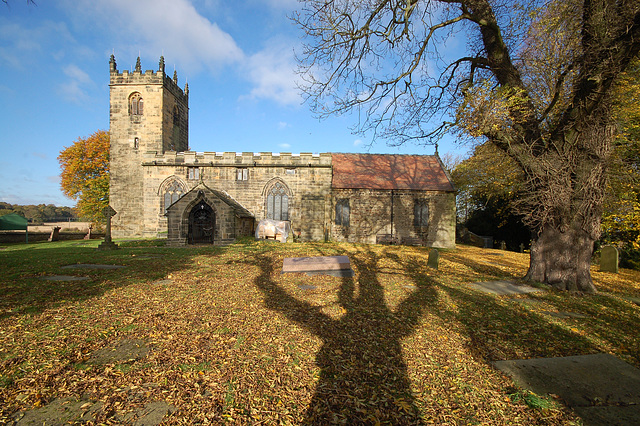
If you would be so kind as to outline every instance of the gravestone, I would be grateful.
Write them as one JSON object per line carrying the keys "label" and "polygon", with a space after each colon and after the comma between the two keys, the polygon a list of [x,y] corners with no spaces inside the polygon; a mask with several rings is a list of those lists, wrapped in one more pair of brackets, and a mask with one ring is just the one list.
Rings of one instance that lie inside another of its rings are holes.
{"label": "gravestone", "polygon": [[601,251],[600,262],[600,271],[618,273],[618,251],[616,247],[609,245],[602,247]]}
{"label": "gravestone", "polygon": [[524,248],[525,248],[523,243],[521,243],[519,247],[520,249],[520,253],[524,253]]}
{"label": "gravestone", "polygon": [[505,241],[501,241],[500,244],[500,249],[502,250],[506,250],[506,243]]}
{"label": "gravestone", "polygon": [[56,226],[54,227],[53,227],[52,231],[48,239],[49,242],[56,241],[60,240],[59,239],[59,232],[61,228],[57,226]]}
{"label": "gravestone", "polygon": [[439,257],[439,253],[437,249],[432,249],[429,253],[428,261],[426,265],[435,269],[438,269]]}
{"label": "gravestone", "polygon": [[110,250],[119,249],[118,245],[112,242],[111,235],[111,219],[117,212],[109,205],[103,209],[103,213],[107,220],[106,222],[105,239],[98,247],[99,250]]}

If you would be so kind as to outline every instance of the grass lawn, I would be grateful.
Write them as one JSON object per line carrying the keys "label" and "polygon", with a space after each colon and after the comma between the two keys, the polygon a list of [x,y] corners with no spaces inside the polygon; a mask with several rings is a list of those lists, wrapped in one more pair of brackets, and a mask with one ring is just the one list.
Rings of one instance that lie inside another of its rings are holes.
{"label": "grass lawn", "polygon": [[[428,248],[326,243],[281,244],[246,240],[228,247],[166,248],[154,241],[121,243],[121,251],[97,251],[98,241],[4,245],[0,250],[0,423],[8,422],[20,412],[46,407],[57,401],[79,401],[76,415],[97,423],[133,422],[150,402],[163,401],[169,408],[163,421],[176,424],[213,423],[262,424],[336,423],[397,424],[580,424],[570,411],[551,396],[537,396],[516,388],[492,366],[491,361],[609,352],[640,368],[640,308],[626,298],[640,296],[640,272],[623,270],[617,275],[591,270],[600,294],[580,295],[551,291],[515,296],[493,296],[473,290],[468,283],[524,276],[529,255],[463,246],[441,252],[439,270],[427,268]],[[352,278],[280,274],[284,257],[348,255],[356,275]],[[61,269],[75,263],[125,265],[122,269]],[[71,275],[91,278],[86,281],[44,281],[43,275]]]}

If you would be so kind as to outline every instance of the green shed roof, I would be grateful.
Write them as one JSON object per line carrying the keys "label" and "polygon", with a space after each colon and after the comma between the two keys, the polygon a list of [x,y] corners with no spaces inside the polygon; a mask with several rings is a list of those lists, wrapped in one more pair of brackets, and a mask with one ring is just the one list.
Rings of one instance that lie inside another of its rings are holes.
{"label": "green shed roof", "polygon": [[15,213],[4,215],[5,216],[0,216],[0,230],[27,230],[28,223],[27,219]]}

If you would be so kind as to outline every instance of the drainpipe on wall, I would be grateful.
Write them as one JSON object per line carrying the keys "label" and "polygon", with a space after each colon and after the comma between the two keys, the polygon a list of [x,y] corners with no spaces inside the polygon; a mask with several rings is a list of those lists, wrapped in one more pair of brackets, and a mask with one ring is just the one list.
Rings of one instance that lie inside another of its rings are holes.
{"label": "drainpipe on wall", "polygon": [[394,225],[394,192],[395,191],[391,190],[391,218],[390,216],[391,224],[391,241],[393,241]]}

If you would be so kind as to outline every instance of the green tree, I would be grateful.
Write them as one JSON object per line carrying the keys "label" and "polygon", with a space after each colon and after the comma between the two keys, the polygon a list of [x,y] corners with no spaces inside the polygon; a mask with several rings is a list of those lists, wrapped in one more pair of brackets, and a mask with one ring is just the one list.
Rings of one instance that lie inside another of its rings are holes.
{"label": "green tree", "polygon": [[531,235],[522,222],[522,217],[513,210],[513,202],[522,190],[523,172],[512,159],[490,143],[484,143],[476,147],[470,157],[458,163],[451,173],[452,179],[458,191],[457,200],[458,221],[474,233],[481,235],[493,236],[495,241],[505,241],[509,250],[517,250],[522,242],[528,248]]}
{"label": "green tree", "polygon": [[76,207],[81,216],[90,220],[99,226],[104,220],[102,210],[109,204],[109,136],[108,132],[100,130],[85,138],[79,138],[70,146],[63,149],[58,157],[61,168],[61,187],[65,195],[78,201]]}
{"label": "green tree", "polygon": [[[374,2],[355,2],[348,0],[308,0],[296,20],[306,34],[308,42],[299,56],[307,100],[320,116],[364,109],[360,131],[371,131],[397,145],[411,140],[425,143],[455,127],[473,137],[483,138],[510,157],[523,173],[523,190],[516,206],[534,235],[527,280],[552,284],[558,289],[596,292],[590,273],[590,262],[595,240],[599,239],[607,170],[616,127],[610,110],[610,93],[614,82],[640,50],[640,0],[495,1],[485,0],[385,0]],[[457,43],[468,39],[467,51],[456,56],[446,43]]]}

